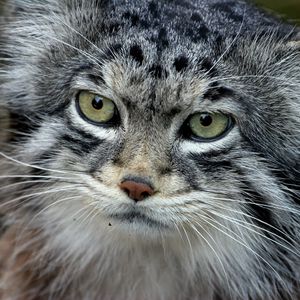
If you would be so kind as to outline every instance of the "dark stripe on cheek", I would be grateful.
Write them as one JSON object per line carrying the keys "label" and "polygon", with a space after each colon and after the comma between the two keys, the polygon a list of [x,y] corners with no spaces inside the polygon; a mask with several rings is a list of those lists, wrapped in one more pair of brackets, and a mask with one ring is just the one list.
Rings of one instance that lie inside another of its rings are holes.
{"label": "dark stripe on cheek", "polygon": [[255,191],[250,183],[246,183],[247,187],[243,193],[242,191],[242,193],[245,198],[247,202],[247,207],[250,212],[251,215],[257,219],[252,219],[253,222],[262,227],[263,227],[267,226],[259,221],[265,222],[269,224],[272,224],[272,217],[271,208],[267,206],[269,206],[268,201],[264,199],[262,195],[261,195],[256,191]]}
{"label": "dark stripe on cheek", "polygon": [[50,173],[46,170],[42,169],[44,168],[47,169],[48,167],[48,163],[52,161],[54,159],[58,152],[60,148],[60,145],[61,144],[57,143],[39,155],[32,164],[32,165],[37,167],[36,168],[32,167],[30,170],[30,175],[34,176],[28,180],[37,180],[44,179],[38,176],[49,176]]}
{"label": "dark stripe on cheek", "polygon": [[287,171],[285,172],[280,170],[276,170],[275,167],[271,172],[278,181],[282,186],[288,189],[288,195],[291,200],[295,202],[295,204],[300,205],[300,174],[291,174],[291,171],[288,175]]}
{"label": "dark stripe on cheek", "polygon": [[38,180],[43,179],[39,176],[49,176],[49,173],[45,170],[38,168],[32,168],[30,171],[30,175],[34,176],[28,179],[31,180]]}
{"label": "dark stripe on cheek", "polygon": [[60,145],[59,143],[55,143],[54,145],[45,151],[40,155],[36,159],[34,164],[40,165],[44,165],[46,164],[54,158],[57,154],[59,149],[60,149]]}
{"label": "dark stripe on cheek", "polygon": [[181,173],[177,176],[183,177],[187,185],[187,189],[189,187],[195,191],[199,191],[203,190],[201,186],[199,184],[197,180],[197,175],[194,168],[192,167],[192,163],[187,163],[187,156],[183,161],[182,157],[178,158],[176,158],[176,163],[174,162],[172,167],[175,171],[175,173]]}
{"label": "dark stripe on cheek", "polygon": [[96,138],[91,139],[87,139],[71,135],[67,133],[62,136],[61,137],[60,139],[65,147],[69,149],[74,153],[80,156],[88,154],[100,145],[103,141]]}
{"label": "dark stripe on cheek", "polygon": [[69,132],[74,133],[78,135],[84,139],[82,140],[98,140],[99,142],[99,144],[102,140],[96,138],[96,137],[89,133],[79,128],[78,128],[71,123],[72,122],[67,122],[67,127],[68,125]]}
{"label": "dark stripe on cheek", "polygon": [[292,243],[293,241],[289,239],[290,234],[282,231],[286,230],[282,225],[279,230],[276,221],[275,223],[275,218],[276,214],[273,214],[273,210],[277,208],[272,208],[272,204],[259,193],[251,183],[246,180],[242,180],[246,187],[242,193],[246,202],[245,212],[254,217],[250,219],[253,223],[270,232],[263,231],[262,233],[272,239],[277,238],[272,234],[275,234],[288,242]]}
{"label": "dark stripe on cheek", "polygon": [[[232,165],[230,160],[226,158],[222,159],[221,157],[217,158],[218,157],[206,157],[205,155],[192,153],[188,155],[189,159],[193,160],[197,166],[198,167],[205,172],[214,173],[226,170],[230,170],[232,169]],[[216,156],[221,156],[221,152],[219,155]]]}
{"label": "dark stripe on cheek", "polygon": [[32,132],[37,131],[40,127],[41,122],[39,119],[32,116],[31,119],[25,117],[25,116],[13,113],[10,113],[10,130],[14,131],[14,132],[11,137],[10,142],[18,142],[20,139],[23,143],[25,140],[30,138],[29,136],[27,137],[26,135],[30,135]]}

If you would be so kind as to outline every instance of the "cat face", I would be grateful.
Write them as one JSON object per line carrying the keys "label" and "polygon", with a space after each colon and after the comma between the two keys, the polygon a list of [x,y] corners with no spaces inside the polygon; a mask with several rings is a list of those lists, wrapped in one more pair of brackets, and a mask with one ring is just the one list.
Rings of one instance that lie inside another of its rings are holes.
{"label": "cat face", "polygon": [[[225,8],[213,2],[202,4],[205,10],[216,8],[210,15],[201,16],[201,9],[181,2],[186,7],[183,11],[178,3],[163,3],[121,4],[105,3],[79,4],[47,2],[43,9],[33,2],[20,12],[22,27],[16,21],[8,32],[19,29],[9,40],[6,52],[12,52],[1,89],[6,104],[18,124],[19,132],[25,129],[20,117],[29,128],[26,137],[17,136],[14,141],[16,153],[26,173],[34,178],[50,178],[46,183],[34,183],[42,190],[21,205],[26,211],[39,210],[38,217],[47,231],[53,224],[71,234],[73,229],[92,238],[98,230],[105,232],[111,227],[114,233],[139,236],[140,240],[159,239],[162,234],[180,239],[179,230],[203,245],[207,238],[217,238],[216,243],[234,249],[236,244],[244,245],[243,249],[262,249],[269,241],[261,236],[269,235],[274,240],[284,232],[281,219],[286,227],[294,227],[296,217],[288,207],[295,209],[298,193],[292,183],[298,180],[299,138],[299,52],[296,45],[289,46],[288,41],[292,35],[290,26],[281,26],[241,3],[231,6],[232,26],[223,28]],[[129,181],[145,185],[152,190],[137,201],[122,184]],[[252,31],[259,24],[264,30]],[[245,17],[245,13],[251,13],[253,20]],[[280,243],[285,243],[285,238],[280,238]],[[46,6],[50,14],[43,12]],[[270,241],[269,250],[275,244]],[[35,12],[25,12],[29,8]]]}
{"label": "cat face", "polygon": [[[28,53],[43,48],[41,53],[35,53],[26,61],[21,57],[20,66],[15,68],[15,74],[21,67],[27,75],[26,82],[19,83],[21,89],[14,91],[22,100],[7,99],[24,114],[33,113],[38,119],[38,127],[24,144],[32,160],[47,168],[63,169],[81,173],[76,175],[85,188],[82,199],[108,219],[115,219],[117,223],[135,225],[139,228],[150,224],[174,229],[174,224],[193,222],[191,218],[202,219],[201,215],[218,220],[231,214],[233,208],[238,211],[237,219],[253,210],[258,214],[263,213],[251,205],[252,200],[265,202],[270,188],[276,190],[277,199],[282,199],[282,192],[268,169],[275,168],[274,161],[279,154],[279,160],[285,160],[280,143],[288,135],[292,125],[286,117],[292,108],[282,91],[282,81],[275,81],[271,78],[281,76],[273,65],[279,64],[280,47],[271,48],[277,37],[265,42],[258,40],[253,42],[247,38],[244,42],[239,36],[248,29],[248,22],[242,19],[232,27],[240,30],[221,43],[222,30],[207,37],[208,29],[204,31],[205,21],[200,18],[197,22],[201,35],[196,42],[195,32],[189,32],[190,20],[184,26],[186,32],[181,33],[177,23],[164,26],[158,23],[159,17],[154,13],[159,8],[153,3],[146,7],[142,5],[140,14],[125,6],[112,8],[110,3],[105,11],[98,11],[104,21],[95,21],[96,15],[89,10],[76,11],[74,6],[61,14],[54,11],[50,17],[43,15],[37,16],[38,25],[30,20],[22,30],[26,31],[35,30],[34,46],[29,47]],[[115,119],[104,122],[94,122],[79,108],[78,99],[83,92],[96,96],[104,97],[113,104]],[[127,178],[145,181],[155,193],[136,204],[119,186]],[[206,132],[218,127],[217,120],[205,127],[200,119],[224,116],[224,126],[208,138],[194,134],[192,121]],[[70,17],[77,14],[81,21],[76,24]],[[171,6],[161,6],[167,16]],[[174,20],[184,17],[176,10]],[[242,12],[244,7],[237,7],[237,14]],[[142,22],[147,15],[148,21],[147,25]],[[88,16],[97,23],[89,23]],[[267,150],[275,144],[272,153]],[[45,33],[40,32],[45,25]],[[251,53],[246,50],[251,46]]]}

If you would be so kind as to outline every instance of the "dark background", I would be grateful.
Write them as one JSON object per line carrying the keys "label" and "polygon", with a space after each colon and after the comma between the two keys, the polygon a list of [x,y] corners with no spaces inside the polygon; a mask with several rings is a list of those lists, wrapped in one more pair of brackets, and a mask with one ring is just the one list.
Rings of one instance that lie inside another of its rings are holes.
{"label": "dark background", "polygon": [[300,0],[257,0],[253,2],[255,2],[264,7],[274,12],[278,13],[286,19],[292,22],[296,23],[300,25]]}

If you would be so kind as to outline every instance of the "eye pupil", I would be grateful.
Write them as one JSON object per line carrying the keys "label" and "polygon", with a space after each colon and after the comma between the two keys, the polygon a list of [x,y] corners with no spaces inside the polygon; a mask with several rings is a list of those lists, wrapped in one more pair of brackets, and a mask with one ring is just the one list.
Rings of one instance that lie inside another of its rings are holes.
{"label": "eye pupil", "polygon": [[211,115],[207,114],[201,114],[200,119],[200,121],[201,125],[206,127],[211,125],[213,121],[213,119]]}
{"label": "eye pupil", "polygon": [[91,103],[94,109],[99,110],[103,108],[103,99],[101,97],[97,96],[95,96]]}

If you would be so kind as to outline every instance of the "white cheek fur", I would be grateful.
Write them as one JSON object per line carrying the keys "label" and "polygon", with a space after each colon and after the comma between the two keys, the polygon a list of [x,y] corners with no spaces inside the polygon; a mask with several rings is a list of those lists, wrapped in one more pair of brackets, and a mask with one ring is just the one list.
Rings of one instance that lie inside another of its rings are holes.
{"label": "white cheek fur", "polygon": [[73,124],[75,124],[80,128],[81,128],[85,131],[100,139],[111,141],[113,141],[117,138],[118,134],[118,130],[111,128],[106,128],[99,126],[94,125],[82,119],[78,113],[76,107],[75,102],[73,102],[69,110],[70,118]]}
{"label": "white cheek fur", "polygon": [[226,136],[218,140],[210,142],[199,142],[191,140],[184,140],[180,142],[179,146],[179,150],[184,153],[203,153],[211,151],[215,151],[224,149],[230,146],[235,143],[239,142],[240,137],[239,132],[237,126],[235,126]]}

